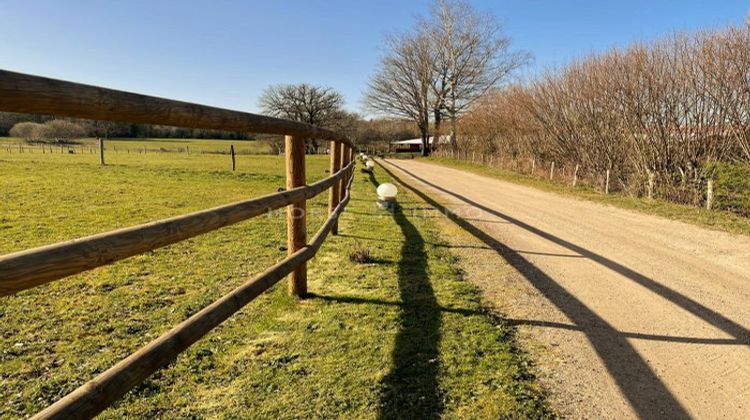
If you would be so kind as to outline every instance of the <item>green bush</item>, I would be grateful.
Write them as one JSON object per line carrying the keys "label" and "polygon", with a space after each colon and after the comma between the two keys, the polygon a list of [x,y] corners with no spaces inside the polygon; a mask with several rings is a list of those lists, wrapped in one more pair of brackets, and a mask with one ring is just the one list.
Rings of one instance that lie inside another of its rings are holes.
{"label": "green bush", "polygon": [[743,216],[750,217],[750,165],[733,163],[717,162],[712,165],[714,176],[714,188],[715,208],[734,212]]}

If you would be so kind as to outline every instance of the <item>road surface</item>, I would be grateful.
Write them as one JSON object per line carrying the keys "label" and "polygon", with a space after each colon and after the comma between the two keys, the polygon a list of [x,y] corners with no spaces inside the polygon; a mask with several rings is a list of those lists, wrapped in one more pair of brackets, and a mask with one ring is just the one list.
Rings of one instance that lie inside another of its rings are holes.
{"label": "road surface", "polygon": [[[411,160],[383,160],[384,167],[448,214],[462,229],[481,241],[493,256],[512,266],[519,286],[528,290],[514,295],[515,305],[502,305],[504,314],[512,322],[536,332],[530,335],[550,350],[546,353],[555,369],[551,392],[564,402],[561,412],[572,417],[640,418],[750,418],[750,237],[728,234],[595,203],[570,198],[437,165]],[[493,262],[483,257],[475,266],[488,268],[483,289],[510,287],[492,267]],[[494,296],[503,296],[503,290],[495,290]]]}

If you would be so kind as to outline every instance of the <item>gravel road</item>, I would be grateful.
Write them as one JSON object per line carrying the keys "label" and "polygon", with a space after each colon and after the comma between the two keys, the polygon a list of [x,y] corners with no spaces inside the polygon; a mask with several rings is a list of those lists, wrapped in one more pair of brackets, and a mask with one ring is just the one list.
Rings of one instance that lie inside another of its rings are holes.
{"label": "gravel road", "polygon": [[530,337],[546,350],[540,364],[551,372],[545,380],[562,414],[572,417],[623,418],[750,418],[750,237],[709,230],[692,225],[571,198],[446,167],[412,160],[385,160],[383,166],[444,211],[464,230],[483,243],[492,255],[477,261],[478,267],[493,267],[492,257],[512,266],[516,284],[510,284],[495,271],[483,276],[482,287],[489,299],[514,297],[512,303],[499,305],[505,316],[516,325],[531,332]]}

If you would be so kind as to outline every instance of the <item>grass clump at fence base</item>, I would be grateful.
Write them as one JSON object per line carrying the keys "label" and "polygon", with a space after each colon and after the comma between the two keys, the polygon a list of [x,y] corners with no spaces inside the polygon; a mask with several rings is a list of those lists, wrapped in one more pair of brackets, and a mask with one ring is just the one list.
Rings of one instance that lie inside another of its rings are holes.
{"label": "grass clump at fence base", "polygon": [[[651,200],[618,193],[612,193],[608,195],[588,185],[580,185],[574,188],[571,185],[484,165],[479,163],[467,162],[444,157],[428,157],[426,161],[468,171],[485,176],[530,186],[547,191],[637,211],[727,232],[750,235],[750,218],[744,217],[720,205],[713,210],[662,201],[657,199]],[[720,189],[716,192],[719,202],[729,203],[726,199],[721,197],[738,197],[738,195],[727,194],[722,196],[724,190]],[[722,177],[716,185],[728,185]],[[731,191],[737,191],[736,184],[732,184]],[[718,171],[720,178],[722,171]]]}
{"label": "grass clump at fence base", "polygon": [[[425,204],[405,193],[400,196],[401,207],[394,214],[376,208],[373,182],[388,181],[379,173],[372,179],[356,173],[352,200],[340,223],[341,236],[330,238],[309,265],[311,298],[299,302],[287,295],[284,283],[254,301],[104,413],[102,418],[142,417],[294,417],[305,418],[352,417],[540,417],[549,413],[529,372],[527,359],[515,349],[511,327],[484,316],[476,289],[458,277],[452,256],[440,244]],[[285,255],[285,217],[281,211],[0,300],[0,417],[27,417],[79,386]],[[283,183],[283,160],[277,156],[238,159],[238,171],[231,174],[220,156],[149,155],[148,159],[113,158],[111,166],[98,167],[96,155],[0,155],[0,190],[3,206],[0,247],[3,253],[168,216],[274,191]],[[315,231],[325,218],[326,195],[310,203],[309,232]],[[307,157],[309,181],[325,177],[326,157]],[[365,264],[350,262],[349,253],[355,241],[370,252],[372,258]]]}

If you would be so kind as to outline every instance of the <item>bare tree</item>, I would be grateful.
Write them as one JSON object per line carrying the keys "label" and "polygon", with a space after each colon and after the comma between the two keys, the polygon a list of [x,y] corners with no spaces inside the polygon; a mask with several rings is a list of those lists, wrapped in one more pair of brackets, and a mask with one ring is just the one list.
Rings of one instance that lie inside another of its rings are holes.
{"label": "bare tree", "polygon": [[720,30],[676,35],[650,43],[641,43],[584,58],[526,83],[488,93],[461,119],[461,129],[467,134],[462,149],[513,157],[519,153],[530,154],[534,163],[539,159],[562,166],[580,167],[580,175],[587,176],[596,183],[603,182],[603,174],[610,173],[615,184],[610,187],[634,194],[654,193],[663,198],[682,203],[699,204],[705,199],[705,183],[717,169],[717,163],[739,163],[750,158],[750,24]]}
{"label": "bare tree", "polygon": [[491,89],[509,78],[512,72],[528,62],[529,58],[528,53],[511,51],[510,47],[511,41],[504,33],[495,15],[477,12],[466,0],[439,0],[434,4],[429,18],[424,25],[431,41],[434,59],[433,63],[436,77],[433,83],[435,128],[436,136],[440,134],[441,108],[444,109],[451,122],[452,136],[451,142],[455,144],[458,118],[464,113],[480,98]]}
{"label": "bare tree", "polygon": [[19,123],[13,126],[10,131],[11,136],[23,138],[28,142],[51,141],[64,143],[74,139],[86,136],[86,130],[79,124],[70,121],[62,120],[51,120],[42,124],[30,122],[25,122]]}
{"label": "bare tree", "polygon": [[410,119],[417,125],[422,141],[422,154],[426,156],[429,152],[429,124],[430,120],[432,87],[435,73],[430,49],[431,45],[429,38],[423,33],[408,33],[400,35],[388,37],[386,41],[387,47],[387,52],[381,59],[380,66],[376,73],[369,82],[369,89],[365,99],[365,104],[368,109],[374,112],[392,116]]}
{"label": "bare tree", "polygon": [[66,143],[79,138],[86,136],[86,130],[79,124],[65,120],[52,120],[47,122],[40,127],[41,133],[39,137],[45,140],[61,143]]}
{"label": "bare tree", "polygon": [[[344,101],[343,96],[333,88],[310,85],[306,83],[294,85],[280,85],[272,86],[266,89],[260,99],[260,103],[263,113],[271,116],[288,119],[326,128],[335,128],[345,114],[343,109]],[[318,144],[316,139],[310,139],[312,149],[317,150]]]}
{"label": "bare tree", "polygon": [[43,125],[38,123],[32,122],[19,122],[12,126],[12,127],[9,131],[10,136],[13,137],[21,138],[28,142],[34,142],[39,141],[39,137],[38,137],[41,133],[40,129]]}

